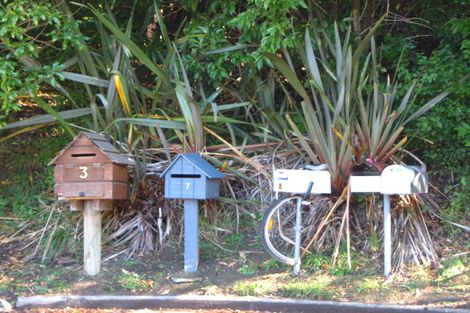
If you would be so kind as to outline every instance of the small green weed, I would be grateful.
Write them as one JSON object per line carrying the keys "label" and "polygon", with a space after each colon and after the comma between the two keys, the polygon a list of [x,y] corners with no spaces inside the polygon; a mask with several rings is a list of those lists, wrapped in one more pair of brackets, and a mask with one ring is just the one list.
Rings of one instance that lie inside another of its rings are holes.
{"label": "small green weed", "polygon": [[440,271],[439,280],[442,281],[447,281],[451,279],[456,276],[460,275],[466,271],[466,267],[463,260],[457,257],[455,258],[450,258],[444,261],[442,270]]}
{"label": "small green weed", "polygon": [[122,288],[129,291],[134,292],[144,292],[152,290],[154,288],[154,284],[153,280],[149,280],[142,277],[136,273],[127,271],[123,269],[122,274],[118,277],[117,281]]}
{"label": "small green weed", "polygon": [[129,259],[128,260],[124,260],[122,264],[124,265],[122,266],[129,268],[129,267],[133,267],[139,263],[137,260]]}
{"label": "small green weed", "polygon": [[370,234],[369,241],[371,249],[373,252],[377,252],[380,248],[379,240],[379,236],[376,230],[372,228]]}
{"label": "small green weed", "polygon": [[379,291],[382,287],[383,279],[380,277],[371,277],[369,278],[365,278],[359,285],[357,289],[359,293],[368,293],[375,292]]}
{"label": "small green weed", "polygon": [[244,235],[241,233],[232,233],[234,234],[227,235],[224,239],[225,242],[224,247],[228,249],[228,250],[237,251],[241,247],[243,243]]}
{"label": "small green weed", "polygon": [[351,264],[351,268],[350,268],[347,261],[347,257],[346,253],[343,253],[338,256],[336,263],[336,265],[329,268],[329,272],[333,275],[338,276],[343,276],[347,275],[352,272],[355,266],[355,263],[352,259]]}
{"label": "small green weed", "polygon": [[328,262],[327,258],[321,255],[312,253],[306,257],[305,258],[302,262],[303,268],[311,272],[314,272],[325,268],[328,267]]}
{"label": "small green weed", "polygon": [[241,296],[262,296],[266,295],[272,291],[271,283],[267,281],[255,281],[253,282],[238,282],[233,288],[235,292],[236,292]]}
{"label": "small green weed", "polygon": [[426,287],[429,284],[421,280],[408,280],[401,285],[405,290],[410,291],[412,292],[418,290],[416,289],[421,289]]}
{"label": "small green weed", "polygon": [[0,292],[4,292],[9,290],[11,288],[11,284],[14,279],[13,278],[2,274],[1,276],[0,274]]}
{"label": "small green weed", "polygon": [[208,285],[201,288],[201,292],[202,291],[204,295],[211,296],[217,295],[222,293],[219,287],[211,284],[212,285]]}
{"label": "small green weed", "polygon": [[275,259],[270,259],[263,263],[263,266],[265,270],[268,270],[276,268],[280,268],[284,265],[277,260]]}
{"label": "small green weed", "polygon": [[221,256],[222,252],[221,249],[215,245],[209,242],[204,241],[200,241],[200,255],[201,259],[206,261],[214,259]]}
{"label": "small green weed", "polygon": [[240,273],[246,276],[250,276],[256,273],[258,269],[258,268],[257,264],[253,263],[250,262],[250,263],[242,265],[239,270]]}

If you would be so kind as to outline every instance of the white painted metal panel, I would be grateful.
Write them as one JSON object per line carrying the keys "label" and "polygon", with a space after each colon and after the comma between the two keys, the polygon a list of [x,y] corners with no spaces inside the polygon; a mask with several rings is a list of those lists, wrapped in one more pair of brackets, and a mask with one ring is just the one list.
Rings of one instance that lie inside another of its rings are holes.
{"label": "white painted metal panel", "polygon": [[415,177],[415,172],[410,168],[405,166],[399,165],[390,165],[385,168],[382,172],[381,177],[381,194],[411,194],[411,186],[412,182]]}
{"label": "white painted metal panel", "polygon": [[351,192],[356,193],[365,193],[380,192],[381,182],[381,176],[379,175],[354,175],[354,174],[350,176],[350,182]]}
{"label": "white painted metal panel", "polygon": [[273,190],[276,192],[299,193],[305,193],[310,182],[313,182],[312,194],[331,194],[331,177],[328,171],[295,170],[287,169],[279,169],[274,171],[273,178],[274,183]]}

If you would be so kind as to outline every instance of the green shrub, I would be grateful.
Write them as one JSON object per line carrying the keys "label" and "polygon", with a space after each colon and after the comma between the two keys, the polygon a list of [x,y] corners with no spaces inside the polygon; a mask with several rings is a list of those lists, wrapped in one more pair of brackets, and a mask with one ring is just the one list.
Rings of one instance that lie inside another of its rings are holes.
{"label": "green shrub", "polygon": [[[445,28],[440,32],[446,36],[437,38],[441,43],[431,54],[427,55],[419,50],[416,46],[400,37],[394,37],[388,36],[382,50],[384,58],[392,63],[399,57],[398,51],[405,48],[401,63],[398,69],[399,80],[403,82],[402,87],[410,85],[414,80],[418,79],[418,84],[415,89],[417,95],[414,100],[414,110],[438,92],[445,91],[450,92],[449,96],[433,108],[425,115],[414,121],[406,131],[409,136],[415,138],[409,144],[407,148],[412,150],[428,164],[430,169],[445,172],[458,172],[468,167],[468,150],[470,146],[470,107],[467,102],[470,97],[470,87],[468,59],[460,52],[460,45],[461,39],[457,36],[451,36],[451,30]],[[399,88],[400,97],[406,92],[406,88]],[[392,69],[389,74],[394,73]]]}
{"label": "green shrub", "polygon": [[183,5],[183,9],[193,13],[192,18],[185,29],[185,39],[181,44],[185,66],[196,80],[207,82],[206,77],[210,78],[209,82],[216,86],[228,80],[233,73],[239,73],[241,65],[250,65],[259,69],[264,67],[268,64],[259,52],[268,51],[274,53],[284,48],[293,48],[295,44],[295,38],[292,34],[294,12],[306,8],[305,0],[290,0],[284,1],[258,0],[246,2],[240,2],[236,0],[214,0],[207,7]]}
{"label": "green shrub", "polygon": [[[4,215],[13,214],[18,217],[29,219],[33,218],[42,211],[39,207],[41,203],[49,203],[52,198],[54,183],[53,168],[47,165],[54,157],[68,142],[69,138],[61,135],[41,138],[40,136],[30,135],[31,136],[17,137],[13,145],[0,144],[0,155],[2,162],[0,169],[0,215]],[[48,130],[51,132],[55,130]]]}
{"label": "green shrub", "polygon": [[[451,222],[462,224],[462,221],[468,221],[470,218],[470,210],[468,209],[468,205],[470,202],[470,175],[467,174],[461,177],[459,186],[452,193],[451,200],[449,204],[446,208],[442,209],[441,213],[443,218]],[[457,226],[453,225],[449,223],[444,223],[444,227],[451,238],[457,238],[462,233],[463,229]]]}
{"label": "green shrub", "polygon": [[11,0],[0,3],[0,93],[0,127],[10,112],[21,110],[21,103],[17,101],[20,96],[37,93],[41,84],[45,82],[54,85],[62,77],[60,73],[67,53],[63,52],[70,46],[79,46],[83,38],[78,30],[80,22],[68,20],[50,1],[38,0],[34,1],[18,0]]}

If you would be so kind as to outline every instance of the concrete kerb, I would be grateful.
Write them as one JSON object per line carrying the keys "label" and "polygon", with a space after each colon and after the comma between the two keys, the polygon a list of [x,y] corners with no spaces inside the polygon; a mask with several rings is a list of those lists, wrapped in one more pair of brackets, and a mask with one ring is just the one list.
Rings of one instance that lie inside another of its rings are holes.
{"label": "concrete kerb", "polygon": [[111,308],[132,309],[215,309],[253,310],[277,312],[340,313],[366,313],[370,312],[397,313],[416,313],[420,312],[437,313],[470,313],[468,309],[457,309],[423,306],[414,306],[367,304],[348,302],[316,301],[287,299],[278,299],[247,297],[194,296],[189,295],[175,296],[124,296],[113,296],[109,295],[95,296],[40,296],[18,297],[16,303],[16,309],[43,308],[60,308],[71,307],[113,309]]}

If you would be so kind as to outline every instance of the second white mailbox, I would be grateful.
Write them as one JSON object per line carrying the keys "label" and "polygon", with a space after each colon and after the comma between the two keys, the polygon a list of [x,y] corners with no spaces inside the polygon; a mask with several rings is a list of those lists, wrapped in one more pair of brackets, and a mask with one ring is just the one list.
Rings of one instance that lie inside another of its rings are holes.
{"label": "second white mailbox", "polygon": [[427,174],[419,169],[419,168],[411,166],[395,165],[389,165],[381,172],[380,187],[380,192],[383,194],[404,194],[423,193],[427,193]]}

